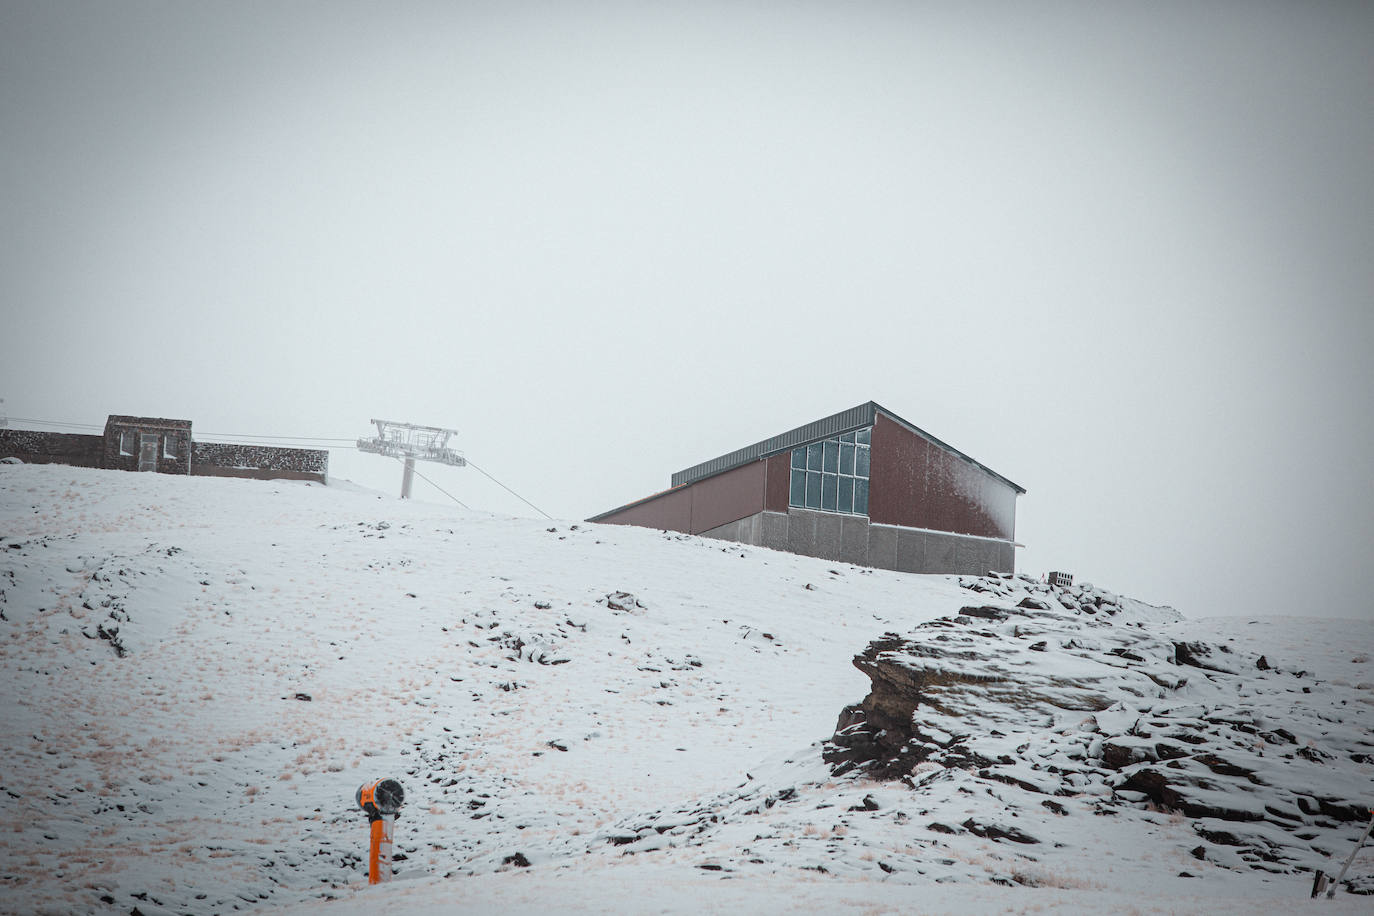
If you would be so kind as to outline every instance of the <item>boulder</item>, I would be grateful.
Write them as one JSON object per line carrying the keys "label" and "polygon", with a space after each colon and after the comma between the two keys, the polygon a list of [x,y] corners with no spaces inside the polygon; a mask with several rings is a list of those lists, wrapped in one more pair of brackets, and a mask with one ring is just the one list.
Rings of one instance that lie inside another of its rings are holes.
{"label": "boulder", "polygon": [[[867,697],[845,708],[822,754],[834,772],[920,784],[953,770],[985,783],[988,791],[1010,800],[1028,793],[1058,815],[1070,809],[1044,795],[1092,800],[1094,814],[1117,814],[1132,807],[1162,809],[1191,818],[1196,832],[1210,842],[1217,864],[1287,872],[1319,867],[1340,840],[1341,826],[1366,820],[1367,779],[1353,766],[1369,756],[1363,709],[1302,672],[1277,670],[1262,656],[1237,651],[1230,646],[1157,635],[1157,627],[1178,620],[1175,613],[1091,588],[1058,589],[1035,584],[1033,594],[1016,580],[998,579],[999,597],[1017,606],[971,604],[952,617],[926,622],[904,634],[886,633],[852,661],[871,681]],[[1027,843],[1035,839],[1008,825],[969,820],[962,829],[991,839]],[[932,823],[931,830],[958,829]]]}

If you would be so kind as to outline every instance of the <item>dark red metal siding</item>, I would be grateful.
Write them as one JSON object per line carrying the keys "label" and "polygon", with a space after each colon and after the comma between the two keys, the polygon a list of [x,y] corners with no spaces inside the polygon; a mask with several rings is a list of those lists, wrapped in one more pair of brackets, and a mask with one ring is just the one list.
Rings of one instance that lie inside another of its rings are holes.
{"label": "dark red metal siding", "polygon": [[876,419],[872,437],[870,499],[870,520],[875,523],[921,528],[1012,540],[1014,533],[1015,490],[964,459],[939,447],[880,413]]}
{"label": "dark red metal siding", "polygon": [[789,505],[790,492],[791,452],[785,452],[766,459],[766,479],[764,505],[765,510],[775,512],[786,512]]}
{"label": "dark red metal siding", "polygon": [[662,494],[599,519],[600,523],[634,525],[689,533],[691,526],[691,502],[690,487],[682,487]]}
{"label": "dark red metal siding", "polygon": [[692,497],[691,531],[695,534],[710,530],[719,526],[762,511],[764,507],[766,461],[755,461],[736,469],[701,480],[689,487]]}
{"label": "dark red metal siding", "polygon": [[869,511],[870,520],[875,523],[925,528],[923,508],[927,452],[924,441],[880,414],[876,417],[871,439]]}
{"label": "dark red metal siding", "polygon": [[[632,525],[698,534],[762,511],[765,503],[765,487],[768,471],[767,462],[761,460],[667,492],[598,519],[599,523]],[[782,511],[786,511],[786,491],[784,487],[784,498]]]}

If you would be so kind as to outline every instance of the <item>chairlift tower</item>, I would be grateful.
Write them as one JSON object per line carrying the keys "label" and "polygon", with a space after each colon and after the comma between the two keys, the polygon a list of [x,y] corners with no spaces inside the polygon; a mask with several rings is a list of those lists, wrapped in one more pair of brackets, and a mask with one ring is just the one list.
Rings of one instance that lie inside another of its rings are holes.
{"label": "chairlift tower", "polygon": [[457,451],[447,446],[449,437],[456,434],[456,430],[376,419],[369,421],[377,426],[376,437],[358,439],[357,448],[362,451],[403,459],[404,466],[400,498],[410,499],[416,459],[431,461],[458,467],[466,466],[466,459]]}

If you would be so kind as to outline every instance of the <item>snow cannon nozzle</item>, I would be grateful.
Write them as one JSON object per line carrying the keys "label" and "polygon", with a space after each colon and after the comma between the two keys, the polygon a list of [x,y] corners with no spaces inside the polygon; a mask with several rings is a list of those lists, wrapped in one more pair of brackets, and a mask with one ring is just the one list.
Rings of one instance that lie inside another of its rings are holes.
{"label": "snow cannon nozzle", "polygon": [[368,816],[370,820],[397,814],[404,801],[404,790],[399,782],[390,778],[383,778],[362,785],[357,791],[356,796],[357,804]]}

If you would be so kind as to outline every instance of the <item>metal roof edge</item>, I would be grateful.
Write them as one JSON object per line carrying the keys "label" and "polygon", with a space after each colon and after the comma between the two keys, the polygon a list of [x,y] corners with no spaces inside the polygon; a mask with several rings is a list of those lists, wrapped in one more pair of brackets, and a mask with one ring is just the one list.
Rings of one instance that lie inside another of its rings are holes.
{"label": "metal roof edge", "polygon": [[683,486],[675,486],[649,495],[612,509],[584,519],[587,523],[594,523],[623,511],[636,507],[683,488]]}
{"label": "metal roof edge", "polygon": [[1015,489],[1020,494],[1024,494],[1028,491],[1024,488],[989,467],[927,432],[894,412],[870,400],[871,405],[886,416],[939,447],[971,463],[980,469]]}
{"label": "metal roof edge", "polygon": [[743,465],[787,451],[798,446],[872,425],[876,403],[869,401],[864,403],[803,425],[710,460],[672,474],[671,482],[674,487],[708,478]]}
{"label": "metal roof edge", "polygon": [[1022,494],[1027,492],[1025,488],[874,401],[870,400],[854,407],[847,409],[675,473],[671,477],[672,489],[696,482],[754,461],[769,457],[804,444],[873,425],[877,413],[881,412],[913,433],[968,462]]}

